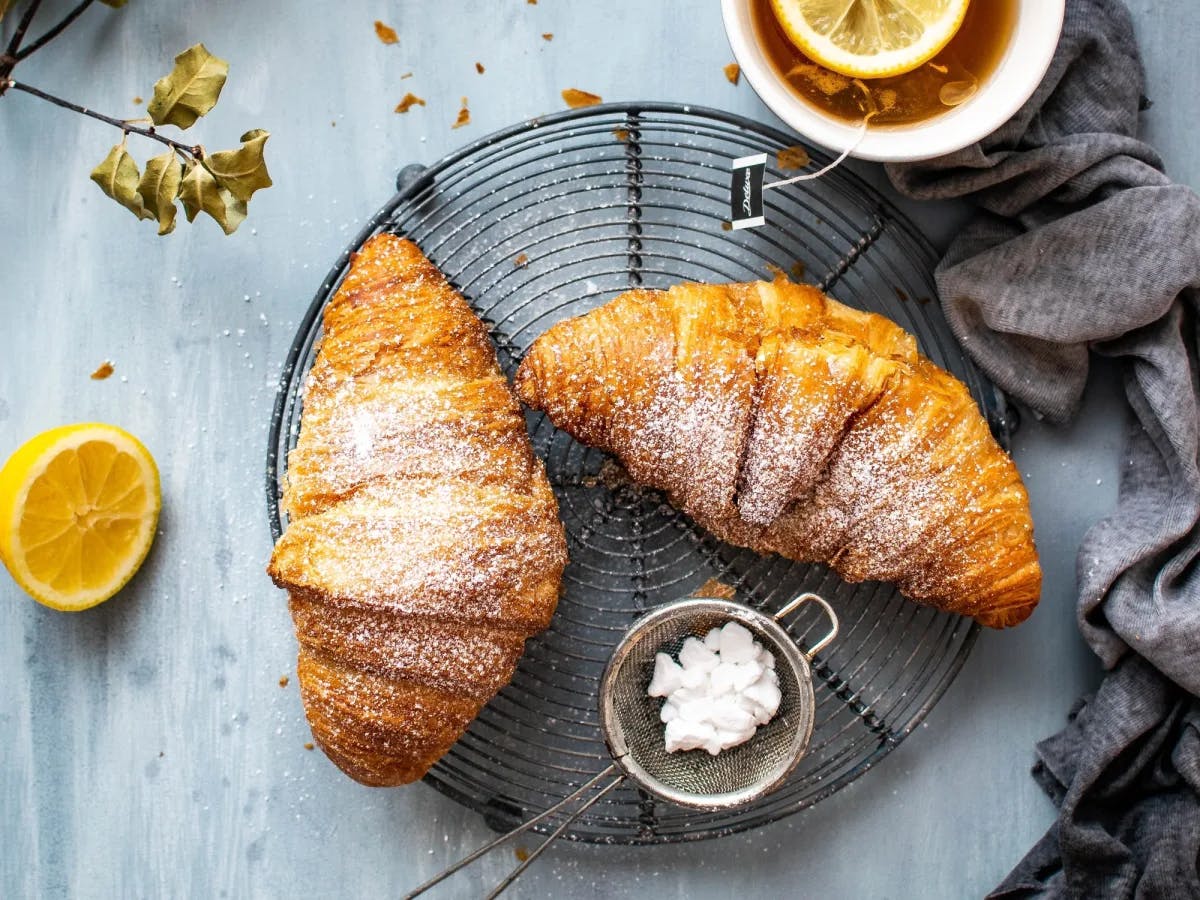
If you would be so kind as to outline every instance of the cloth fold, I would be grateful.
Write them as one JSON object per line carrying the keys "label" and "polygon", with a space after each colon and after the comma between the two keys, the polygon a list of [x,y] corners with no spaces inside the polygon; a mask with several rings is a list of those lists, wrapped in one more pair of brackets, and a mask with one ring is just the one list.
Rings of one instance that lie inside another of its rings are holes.
{"label": "cloth fold", "polygon": [[978,215],[954,241],[935,274],[949,326],[980,366],[1008,393],[1052,421],[1067,421],[1079,407],[1092,352],[1120,359],[1134,419],[1126,446],[1117,510],[1087,532],[1077,560],[1079,626],[1109,672],[1096,696],[1085,700],[1062,733],[1039,744],[1035,776],[1060,808],[1059,821],[992,896],[1200,898],[1200,581],[1200,434],[1197,313],[1200,296],[1200,199],[1190,188],[1171,183],[1155,150],[1136,138],[1145,79],[1130,16],[1119,0],[1068,0],[1064,31],[1054,60],[1038,91],[1013,119],[979,144],[937,160],[887,168],[895,187],[921,199],[967,198],[979,207]]}

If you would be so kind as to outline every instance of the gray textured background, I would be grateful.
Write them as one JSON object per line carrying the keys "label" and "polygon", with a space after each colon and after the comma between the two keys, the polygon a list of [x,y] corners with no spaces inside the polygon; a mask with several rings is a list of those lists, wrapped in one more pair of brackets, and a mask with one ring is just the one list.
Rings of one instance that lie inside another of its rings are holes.
{"label": "gray textured background", "polygon": [[[732,88],[720,71],[731,58],[715,3],[575,0],[369,3],[268,0],[190,4],[133,0],[124,11],[95,7],[59,41],[20,67],[15,77],[117,115],[130,115],[179,50],[199,40],[231,62],[231,78],[219,108],[194,129],[211,146],[229,145],[250,126],[272,130],[267,156],[277,186],[255,197],[248,222],[230,239],[206,220],[163,239],[102,196],[86,175],[115,139],[113,130],[17,93],[0,99],[0,456],[40,429],[93,418],[121,424],[143,437],[163,469],[162,531],[143,571],[118,599],[81,615],[42,609],[0,576],[0,897],[356,897],[397,895],[490,836],[481,821],[424,785],[384,792],[356,786],[303,744],[310,739],[295,687],[277,685],[294,668],[294,640],[283,600],[261,572],[270,548],[262,491],[266,435],[278,372],[298,319],[327,267],[360,223],[388,197],[396,168],[411,161],[428,161],[497,127],[562,106],[558,91],[573,85],[614,99],[695,101],[774,121],[746,84]],[[690,846],[635,849],[560,846],[518,883],[515,896],[777,897],[783,895],[951,898],[979,895],[1001,878],[1052,820],[1052,808],[1027,775],[1033,741],[1058,728],[1072,700],[1099,677],[1073,622],[1073,555],[1084,528],[1113,504],[1123,418],[1112,372],[1101,372],[1077,426],[1053,430],[1027,421],[1014,449],[1031,491],[1046,579],[1043,605],[1026,627],[983,635],[962,674],[916,735],[853,786],[805,813],[749,834]],[[1200,5],[1133,2],[1155,100],[1144,124],[1177,180],[1200,184],[1194,128]],[[489,861],[441,895],[471,895],[514,863],[510,852]],[[904,205],[941,241],[963,214],[958,208]],[[370,27],[377,17],[398,28],[400,45],[381,46]],[[402,117],[391,109],[408,89],[429,103]],[[462,95],[470,97],[471,126],[450,130]],[[98,383],[87,376],[106,357],[116,362],[116,376]],[[71,4],[49,0],[43,23]],[[877,167],[855,164],[860,173],[881,185]],[[134,154],[143,159],[153,148],[133,137]]]}

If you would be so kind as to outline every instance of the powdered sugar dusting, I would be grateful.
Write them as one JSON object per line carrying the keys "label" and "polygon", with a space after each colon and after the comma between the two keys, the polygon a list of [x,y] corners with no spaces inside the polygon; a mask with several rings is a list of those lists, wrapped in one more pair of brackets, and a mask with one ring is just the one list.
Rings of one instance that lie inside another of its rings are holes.
{"label": "powdered sugar dusting", "polygon": [[355,778],[375,785],[415,780],[453,743],[479,709],[511,676],[526,638],[549,624],[566,559],[565,538],[543,467],[533,456],[520,411],[504,380],[482,323],[413,244],[385,234],[367,242],[325,313],[325,336],[307,383],[301,433],[290,459],[284,504],[291,522],[273,554],[270,573],[290,594],[300,649],[300,681],[314,735],[333,760]]}
{"label": "powdered sugar dusting", "polygon": [[[666,292],[632,292],[579,319],[559,324],[531,347],[516,381],[523,399],[548,412],[557,427],[616,454],[634,479],[666,491],[674,503],[723,540],[760,550],[832,565],[846,580],[890,580],[912,599],[980,618],[986,624],[1013,624],[1030,613],[1041,589],[1027,498],[1016,468],[997,444],[962,383],[917,354],[912,336],[882,317],[854,311],[809,289],[778,280],[773,284],[715,286],[679,285]],[[756,298],[758,309],[738,307]]]}

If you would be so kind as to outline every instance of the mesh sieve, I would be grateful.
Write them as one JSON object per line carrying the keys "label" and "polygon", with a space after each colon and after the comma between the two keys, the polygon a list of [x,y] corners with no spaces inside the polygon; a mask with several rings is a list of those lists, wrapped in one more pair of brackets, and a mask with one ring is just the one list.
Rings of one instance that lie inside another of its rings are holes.
{"label": "mesh sieve", "polygon": [[[807,747],[814,723],[814,694],[808,660],[782,626],[772,617],[730,601],[701,598],[661,606],[637,622],[616,648],[602,678],[600,696],[600,724],[610,751],[625,773],[646,790],[663,799],[683,805],[714,809],[738,806],[771,792],[795,768]],[[687,637],[702,638],[710,630],[732,621],[742,624],[775,658],[781,696],[778,713],[746,742],[713,756],[702,750],[667,753],[660,713],[663,700],[646,695],[658,651],[676,657]],[[808,593],[801,600],[820,599]]]}
{"label": "mesh sieve", "polygon": [[[547,848],[602,799],[628,779],[645,791],[686,808],[717,810],[749,805],[780,786],[804,756],[813,730],[815,699],[809,661],[836,638],[839,628],[838,616],[824,598],[805,592],[771,616],[726,599],[694,598],[670,602],[635,621],[615,648],[602,676],[599,693],[600,727],[614,762],[558,803],[483,846],[403,896],[403,900],[413,900],[514,837],[566,813],[566,818],[486,896],[493,900],[511,885]],[[774,716],[747,741],[713,756],[702,750],[667,753],[659,699],[647,695],[659,651],[676,657],[688,637],[702,638],[709,630],[733,622],[740,624],[773,655],[782,698]],[[810,648],[803,652],[780,622],[809,602],[823,608],[832,628]],[[566,810],[582,800],[572,813]],[[623,773],[602,784],[619,770]]]}

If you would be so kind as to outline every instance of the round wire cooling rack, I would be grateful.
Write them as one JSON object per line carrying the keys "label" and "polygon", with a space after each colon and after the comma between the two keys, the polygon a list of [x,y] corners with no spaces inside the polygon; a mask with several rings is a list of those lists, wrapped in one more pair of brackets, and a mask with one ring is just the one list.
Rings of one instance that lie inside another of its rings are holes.
{"label": "round wire cooling rack", "polygon": [[[742,281],[771,277],[779,269],[828,291],[845,303],[890,317],[916,336],[924,352],[967,384],[1003,443],[1009,430],[1004,400],[957,348],[934,302],[933,250],[909,220],[862,181],[842,168],[811,184],[767,192],[765,227],[728,231],[730,163],[735,158],[766,151],[769,176],[787,177],[775,155],[797,141],[777,130],[725,112],[668,104],[606,104],[531,120],[484,138],[428,167],[409,166],[397,177],[398,192],[364,228],[333,266],[306,314],[284,366],[272,424],[267,469],[268,512],[276,539],[283,529],[279,502],[288,452],[299,434],[303,384],[320,338],[320,313],[347,270],[350,254],[375,232],[392,231],[413,239],[469,301],[491,329],[502,365],[510,375],[531,342],[555,321],[588,311],[631,287],[666,287],[681,280]],[[671,508],[660,494],[629,485],[604,456],[554,429],[542,414],[529,414],[528,425],[535,449],[545,461],[567,532],[570,556],[561,600],[551,628],[529,642],[517,673],[425,779],[439,790],[482,814],[491,827],[505,831],[549,807],[610,764],[599,731],[596,697],[605,661],[628,625],[649,608],[694,593],[714,579],[756,608],[771,612],[807,590],[830,599],[843,623],[839,641],[814,658],[815,727],[807,755],[785,786],[746,808],[707,813],[677,807],[629,787],[616,791],[574,823],[564,836],[574,840],[634,844],[703,839],[753,828],[811,806],[867,771],[912,732],[959,672],[979,630],[971,621],[908,602],[887,584],[846,584],[825,569],[722,544]],[[802,644],[822,633],[823,623],[813,611],[792,621],[791,633]],[[822,152],[806,147],[815,167],[829,161]]]}

